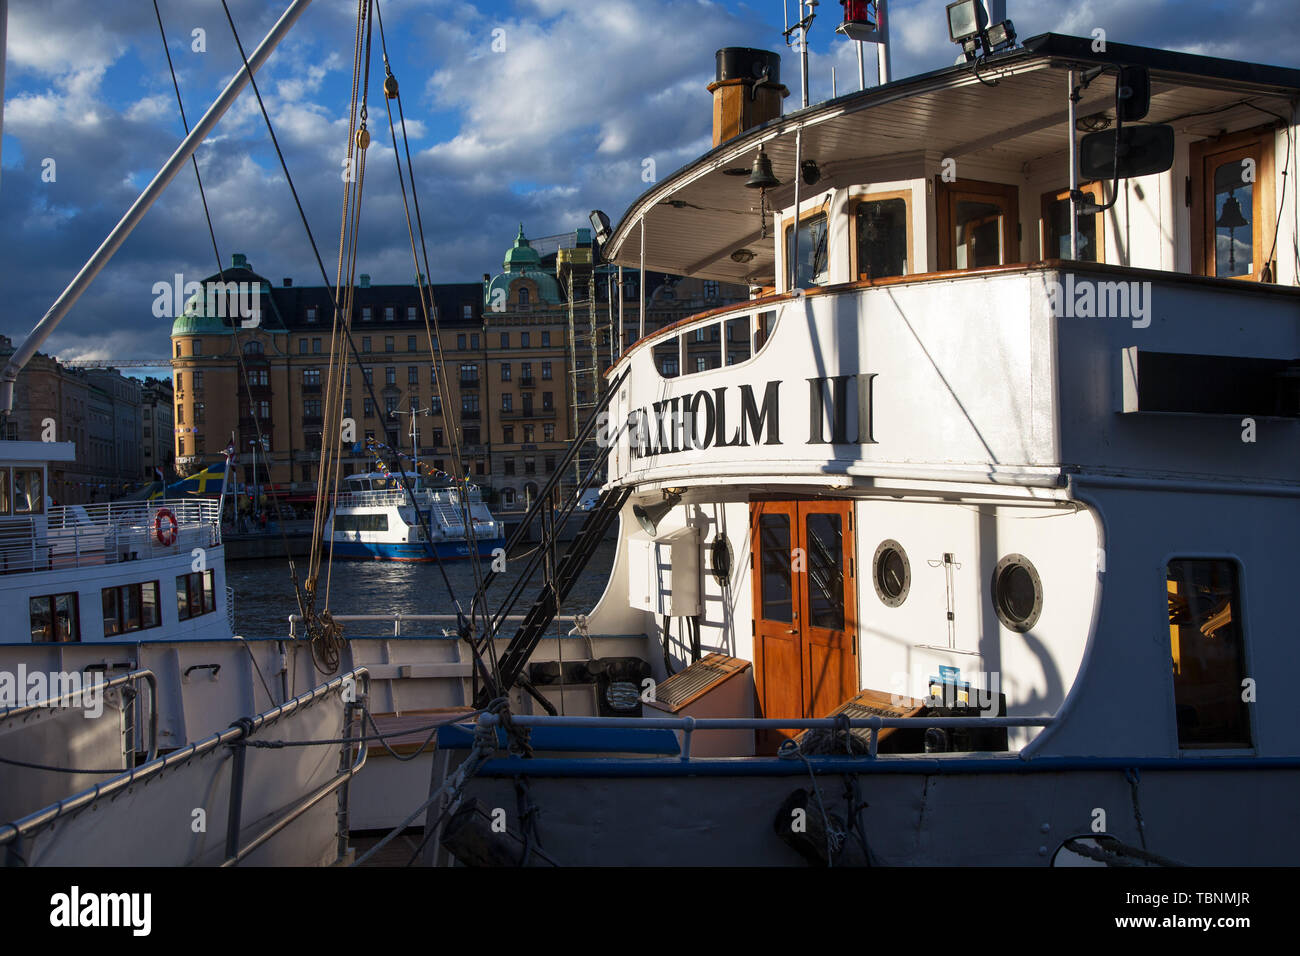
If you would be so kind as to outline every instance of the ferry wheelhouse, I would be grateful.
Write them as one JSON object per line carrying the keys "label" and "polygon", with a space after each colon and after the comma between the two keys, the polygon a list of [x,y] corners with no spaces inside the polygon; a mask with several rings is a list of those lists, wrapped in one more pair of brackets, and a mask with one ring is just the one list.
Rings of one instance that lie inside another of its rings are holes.
{"label": "ferry wheelhouse", "polygon": [[[419,474],[410,477],[414,495],[407,495],[399,478],[383,471],[347,476],[346,491],[338,493],[327,529],[333,554],[338,557],[406,561],[430,561],[440,559],[489,558],[504,544],[504,527],[483,502],[480,489],[472,484],[465,491],[450,480]],[[464,518],[467,506],[471,528],[467,530]]]}

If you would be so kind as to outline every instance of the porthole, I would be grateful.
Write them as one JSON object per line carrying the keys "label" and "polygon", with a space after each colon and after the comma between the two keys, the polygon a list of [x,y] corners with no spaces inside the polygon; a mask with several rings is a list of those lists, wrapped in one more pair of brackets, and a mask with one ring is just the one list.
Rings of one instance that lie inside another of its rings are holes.
{"label": "porthole", "polygon": [[731,547],[725,535],[719,533],[713,540],[710,549],[710,566],[712,574],[719,585],[723,587],[728,586],[733,563]]}
{"label": "porthole", "polygon": [[1040,578],[1033,564],[1021,554],[1008,554],[999,561],[993,574],[992,589],[994,608],[1003,625],[1013,631],[1024,632],[1033,627],[1040,617],[1043,601],[1043,590]]}
{"label": "porthole", "polygon": [[882,542],[876,550],[873,560],[873,581],[877,595],[887,607],[898,607],[904,602],[910,589],[910,566],[904,549],[897,541],[889,539]]}

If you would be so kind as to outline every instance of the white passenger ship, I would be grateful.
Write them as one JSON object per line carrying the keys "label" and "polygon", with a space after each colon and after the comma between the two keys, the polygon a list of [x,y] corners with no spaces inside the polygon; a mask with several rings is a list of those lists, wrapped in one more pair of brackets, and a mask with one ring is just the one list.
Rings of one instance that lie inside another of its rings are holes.
{"label": "white passenger ship", "polygon": [[[505,543],[503,524],[492,516],[477,486],[458,487],[450,478],[440,478],[421,474],[411,474],[412,495],[407,494],[399,477],[380,471],[347,476],[347,490],[337,495],[329,522],[329,540],[335,557],[406,561],[432,561],[440,559],[491,558]],[[464,521],[467,508],[471,525],[468,530]]]}

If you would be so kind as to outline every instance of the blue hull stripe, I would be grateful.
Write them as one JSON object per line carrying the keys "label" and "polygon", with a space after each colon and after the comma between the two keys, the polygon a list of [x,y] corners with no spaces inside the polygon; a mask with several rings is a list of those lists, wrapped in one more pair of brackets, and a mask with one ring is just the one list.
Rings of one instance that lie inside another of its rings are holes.
{"label": "blue hull stripe", "polygon": [[[422,543],[392,543],[345,541],[333,541],[333,552],[336,557],[381,560],[408,561],[434,561],[434,556],[427,545]],[[434,544],[439,559],[467,559],[472,555],[467,541],[442,541]],[[505,547],[505,538],[478,539],[476,543],[479,559],[493,558],[495,549]]]}

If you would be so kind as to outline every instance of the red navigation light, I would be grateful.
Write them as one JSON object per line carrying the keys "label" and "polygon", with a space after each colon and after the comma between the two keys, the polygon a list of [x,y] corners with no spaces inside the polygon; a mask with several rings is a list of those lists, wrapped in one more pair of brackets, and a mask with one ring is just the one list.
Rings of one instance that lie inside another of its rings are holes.
{"label": "red navigation light", "polygon": [[877,4],[872,0],[840,0],[844,10],[844,22],[836,29],[851,39],[862,41],[874,40],[877,36]]}

